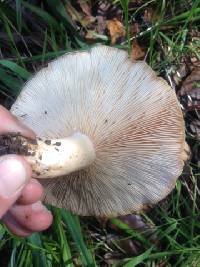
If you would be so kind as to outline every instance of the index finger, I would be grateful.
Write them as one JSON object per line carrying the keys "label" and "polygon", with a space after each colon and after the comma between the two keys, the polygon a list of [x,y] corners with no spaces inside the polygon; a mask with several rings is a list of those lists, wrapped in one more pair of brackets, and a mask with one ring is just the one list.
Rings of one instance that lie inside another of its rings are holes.
{"label": "index finger", "polygon": [[13,115],[5,108],[1,105],[0,106],[0,134],[2,134],[14,132],[20,133],[22,135],[26,137],[33,138],[33,139],[36,137],[34,132],[21,122],[18,118]]}

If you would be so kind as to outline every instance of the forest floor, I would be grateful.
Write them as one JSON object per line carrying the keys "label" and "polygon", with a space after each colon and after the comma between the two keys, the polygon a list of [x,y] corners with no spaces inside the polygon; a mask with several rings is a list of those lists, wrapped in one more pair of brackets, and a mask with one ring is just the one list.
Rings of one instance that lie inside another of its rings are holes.
{"label": "forest floor", "polygon": [[131,215],[105,220],[90,218],[83,218],[73,215],[67,211],[49,207],[53,213],[54,217],[53,225],[46,231],[42,233],[37,233],[27,238],[20,238],[11,234],[4,226],[0,224],[0,266],[19,267],[92,266],[123,266],[127,267],[142,266],[155,267],[200,266],[200,185],[199,181],[200,171],[200,6],[200,0],[116,0],[110,1],[106,0],[98,1],[83,0],[65,1],[56,0],[46,1],[35,0],[25,1],[18,0],[12,1],[0,1],[0,96],[1,104],[9,108],[20,91],[24,83],[33,73],[47,64],[47,62],[69,51],[86,49],[96,43],[100,43],[117,47],[127,50],[133,60],[144,60],[161,76],[169,83],[176,93],[181,105],[185,121],[187,141],[190,147],[191,155],[182,175],[178,180],[174,191],[163,201],[156,206],[138,215]]}

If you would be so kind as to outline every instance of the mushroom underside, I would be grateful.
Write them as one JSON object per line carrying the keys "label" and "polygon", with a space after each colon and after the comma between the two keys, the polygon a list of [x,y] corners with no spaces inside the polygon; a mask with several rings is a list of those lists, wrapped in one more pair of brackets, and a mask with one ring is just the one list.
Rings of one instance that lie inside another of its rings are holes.
{"label": "mushroom underside", "polygon": [[45,201],[56,206],[66,208],[77,214],[84,215],[109,216],[120,215],[139,210],[145,205],[156,203],[165,197],[173,188],[178,177],[181,173],[183,168],[184,134],[184,123],[180,107],[174,92],[163,79],[159,78],[145,62],[138,62],[132,63],[125,52],[118,49],[104,46],[97,46],[88,51],[68,54],[50,63],[48,67],[41,70],[27,83],[11,109],[12,113],[34,130],[39,138],[46,139],[64,138],[79,132],[88,137],[94,146],[95,158],[91,165],[67,175],[51,179],[40,179],[45,188]]}

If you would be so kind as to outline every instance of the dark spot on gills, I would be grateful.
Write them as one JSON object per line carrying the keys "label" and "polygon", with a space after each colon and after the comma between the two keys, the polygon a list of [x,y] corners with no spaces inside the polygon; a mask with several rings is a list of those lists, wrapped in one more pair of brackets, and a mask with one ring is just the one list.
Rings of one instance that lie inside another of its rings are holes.
{"label": "dark spot on gills", "polygon": [[61,142],[57,142],[52,145],[58,146],[61,146]]}
{"label": "dark spot on gills", "polygon": [[51,140],[45,140],[44,142],[46,143],[44,144],[51,145]]}

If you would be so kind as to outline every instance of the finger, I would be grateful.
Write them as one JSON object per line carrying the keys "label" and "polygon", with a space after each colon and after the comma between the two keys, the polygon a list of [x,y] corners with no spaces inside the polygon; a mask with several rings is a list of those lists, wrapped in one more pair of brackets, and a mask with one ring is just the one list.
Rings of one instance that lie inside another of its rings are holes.
{"label": "finger", "polygon": [[32,138],[35,138],[35,133],[21,122],[21,121],[17,120],[19,119],[13,115],[6,109],[1,105],[0,106],[0,134],[4,134],[10,132],[18,132],[22,134],[24,136]]}
{"label": "finger", "polygon": [[27,229],[18,223],[15,218],[14,218],[10,212],[7,212],[2,219],[2,220],[9,230],[14,234],[18,236],[26,237],[27,236],[31,235],[33,232],[32,231]]}
{"label": "finger", "polygon": [[32,231],[41,231],[46,229],[51,225],[53,217],[49,210],[39,201],[31,205],[15,205],[10,209],[10,213],[13,215],[17,222],[23,226],[24,227]]}
{"label": "finger", "polygon": [[32,204],[36,202],[40,199],[42,198],[43,193],[43,189],[41,184],[35,179],[31,179],[29,183],[25,186],[21,193],[21,195],[17,201],[18,204],[25,205]]}
{"label": "finger", "polygon": [[15,155],[8,155],[0,157],[0,218],[4,215],[9,208],[14,204],[20,195],[22,190],[24,187],[28,182],[31,176],[31,170],[29,166],[23,158],[19,156]]}

